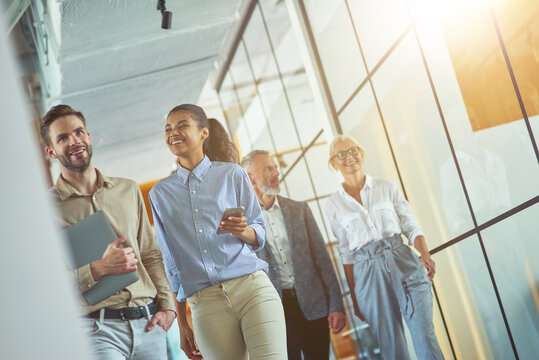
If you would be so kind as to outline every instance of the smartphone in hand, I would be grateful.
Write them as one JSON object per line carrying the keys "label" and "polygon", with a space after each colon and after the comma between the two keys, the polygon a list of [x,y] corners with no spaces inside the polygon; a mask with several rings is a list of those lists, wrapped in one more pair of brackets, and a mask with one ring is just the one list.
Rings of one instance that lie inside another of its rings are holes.
{"label": "smartphone in hand", "polygon": [[[245,210],[243,206],[238,206],[240,207],[229,208],[225,209],[220,220],[218,225],[223,221],[228,219],[228,217],[233,216],[239,216],[243,215],[244,211]],[[218,226],[217,235],[218,234],[226,233],[228,231],[220,230]]]}

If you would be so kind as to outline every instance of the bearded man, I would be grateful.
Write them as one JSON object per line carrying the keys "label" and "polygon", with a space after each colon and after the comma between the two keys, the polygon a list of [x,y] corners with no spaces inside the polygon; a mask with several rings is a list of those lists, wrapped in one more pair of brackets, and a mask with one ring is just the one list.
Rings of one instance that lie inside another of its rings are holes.
{"label": "bearded man", "polygon": [[325,243],[312,213],[307,203],[295,201],[278,195],[280,191],[279,173],[275,159],[265,150],[253,150],[242,159],[242,165],[248,174],[263,211],[266,225],[266,246],[256,254],[269,263],[269,275],[277,290],[281,291],[287,330],[288,360],[303,359],[307,360],[316,359],[329,359],[329,328],[336,334],[345,327],[345,317],[342,296],[335,273]]}

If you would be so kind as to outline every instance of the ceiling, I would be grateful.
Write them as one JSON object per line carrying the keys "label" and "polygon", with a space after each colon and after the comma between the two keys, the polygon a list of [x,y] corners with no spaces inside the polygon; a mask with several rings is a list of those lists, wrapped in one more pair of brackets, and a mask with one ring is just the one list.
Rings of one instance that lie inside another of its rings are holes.
{"label": "ceiling", "polygon": [[[165,116],[172,107],[181,103],[196,103],[210,72],[215,70],[217,62],[222,61],[227,39],[237,25],[243,5],[241,0],[179,0],[166,2],[167,10],[172,12],[172,30],[161,29],[161,14],[156,9],[157,0],[111,0],[103,1],[67,0],[32,0],[29,7],[11,32],[21,66],[27,78],[35,70],[41,91],[39,98],[34,99],[42,114],[53,105],[63,103],[83,112],[94,143],[94,164],[108,175],[132,178],[140,183],[169,175],[175,162],[163,141],[163,129]],[[3,0],[5,9],[24,8],[25,1]]]}

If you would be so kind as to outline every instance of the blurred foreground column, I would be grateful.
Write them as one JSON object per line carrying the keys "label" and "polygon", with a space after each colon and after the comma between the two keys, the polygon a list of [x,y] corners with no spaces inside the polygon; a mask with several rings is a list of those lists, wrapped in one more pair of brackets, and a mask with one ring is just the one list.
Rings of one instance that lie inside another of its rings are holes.
{"label": "blurred foreground column", "polygon": [[66,271],[63,249],[60,236],[53,224],[53,209],[48,199],[38,149],[16,70],[12,49],[7,43],[7,36],[2,16],[0,17],[0,170],[0,317],[2,324],[0,331],[0,359],[10,360],[17,359],[90,359],[88,347],[78,329],[77,320],[79,316],[76,303],[77,296]]}

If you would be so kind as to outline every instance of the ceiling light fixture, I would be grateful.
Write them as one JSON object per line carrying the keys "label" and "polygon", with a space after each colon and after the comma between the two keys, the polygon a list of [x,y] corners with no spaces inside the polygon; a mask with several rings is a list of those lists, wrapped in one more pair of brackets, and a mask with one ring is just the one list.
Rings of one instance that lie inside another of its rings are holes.
{"label": "ceiling light fixture", "polygon": [[157,10],[160,10],[162,15],[162,19],[161,28],[166,29],[171,29],[172,12],[166,10],[165,4],[165,0],[158,0],[157,5]]}

